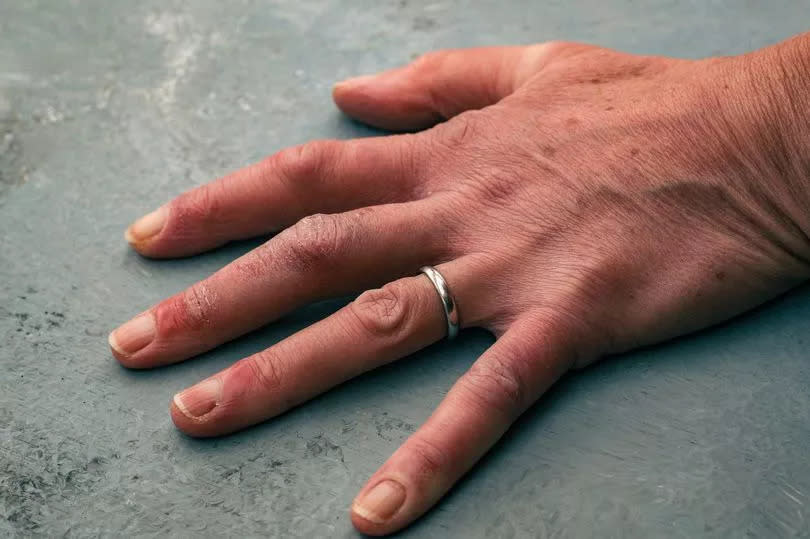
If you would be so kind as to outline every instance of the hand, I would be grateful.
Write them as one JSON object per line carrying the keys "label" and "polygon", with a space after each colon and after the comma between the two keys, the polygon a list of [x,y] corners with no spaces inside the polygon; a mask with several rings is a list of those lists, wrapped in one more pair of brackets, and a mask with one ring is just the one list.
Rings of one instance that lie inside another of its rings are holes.
{"label": "hand", "polygon": [[264,421],[352,377],[420,349],[445,337],[445,318],[435,289],[418,268],[430,264],[442,272],[458,302],[463,327],[487,327],[498,340],[454,386],[436,411],[372,477],[352,505],[352,522],[363,532],[380,535],[400,529],[428,510],[497,441],[513,421],[564,373],[603,357],[688,332],[724,320],[784,291],[808,277],[807,190],[798,189],[802,167],[791,150],[790,124],[781,113],[787,90],[767,74],[775,48],[744,57],[692,61],[630,55],[579,44],[550,43],[533,46],[447,51],[426,55],[407,67],[338,84],[333,99],[346,114],[384,129],[423,132],[348,141],[317,141],[281,151],[261,162],[181,195],[131,226],[126,236],[138,253],[157,258],[192,255],[234,240],[280,231],[272,239],[201,282],[147,310],[110,335],[114,356],[127,367],[147,368],[184,360],[272,321],[292,309],[320,298],[362,292],[353,302],[327,318],[175,396],[170,411],[176,426],[192,436],[216,436]]}

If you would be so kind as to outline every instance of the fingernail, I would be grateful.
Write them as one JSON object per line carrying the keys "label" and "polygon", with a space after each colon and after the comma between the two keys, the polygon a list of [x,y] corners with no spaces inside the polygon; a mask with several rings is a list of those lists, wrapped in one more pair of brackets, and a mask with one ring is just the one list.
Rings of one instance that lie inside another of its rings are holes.
{"label": "fingernail", "polygon": [[108,341],[111,347],[118,352],[125,355],[130,355],[140,350],[149,344],[154,338],[156,330],[154,318],[151,313],[145,313],[134,318],[113,331],[109,336]]}
{"label": "fingernail", "polygon": [[176,405],[184,415],[190,418],[197,418],[208,413],[216,406],[221,394],[222,388],[222,384],[220,378],[210,378],[175,395],[173,399]]}
{"label": "fingernail", "polygon": [[376,76],[374,75],[364,75],[347,79],[346,79],[337,83],[333,86],[333,90],[341,90],[346,89],[366,83],[371,80]]}
{"label": "fingernail", "polygon": [[126,240],[130,243],[133,243],[145,240],[159,233],[164,227],[168,212],[164,205],[156,210],[142,217],[129,226],[125,233]]}
{"label": "fingernail", "polygon": [[379,483],[361,497],[354,502],[353,511],[360,516],[365,519],[375,523],[383,523],[389,519],[395,514],[405,501],[406,493],[404,488],[400,483],[389,479]]}

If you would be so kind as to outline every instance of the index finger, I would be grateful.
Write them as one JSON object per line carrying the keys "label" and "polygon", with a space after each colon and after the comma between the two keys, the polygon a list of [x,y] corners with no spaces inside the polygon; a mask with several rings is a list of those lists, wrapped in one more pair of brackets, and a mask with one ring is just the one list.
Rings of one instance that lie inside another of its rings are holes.
{"label": "index finger", "polygon": [[224,244],[232,240],[244,239],[274,232],[286,227],[306,216],[318,213],[335,213],[378,204],[411,200],[420,162],[413,154],[414,135],[400,135],[343,141],[333,140],[319,140],[285,149],[264,160],[184,193],[133,223],[126,231],[126,240],[142,255],[161,258],[192,255]]}

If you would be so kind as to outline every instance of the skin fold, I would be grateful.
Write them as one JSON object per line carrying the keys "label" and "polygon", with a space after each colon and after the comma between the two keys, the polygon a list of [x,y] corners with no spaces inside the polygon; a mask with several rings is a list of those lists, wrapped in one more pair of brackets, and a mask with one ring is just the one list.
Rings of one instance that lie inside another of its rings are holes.
{"label": "skin fold", "polygon": [[456,383],[434,413],[372,476],[352,504],[352,521],[361,532],[378,535],[400,530],[433,506],[535,400],[564,373],[617,353],[677,336],[723,321],[793,288],[810,276],[810,150],[810,34],[742,56],[688,60],[626,54],[594,46],[559,42],[527,46],[443,51],[427,54],[405,67],[336,84],[333,95],[338,108],[360,121],[403,134],[355,140],[320,140],[284,150],[256,164],[185,193],[133,224],[125,236],[137,252],[155,259],[193,255],[237,239],[277,232],[269,241],[200,282],[143,312],[109,336],[114,356],[128,368],[151,368],[184,360],[263,325],[304,304],[327,297],[355,293],[360,295],[340,311],[176,395],[169,408],[177,428],[192,436],[217,436],[264,421],[354,376],[407,355],[443,338],[446,326],[436,291],[418,268],[432,264],[443,274],[459,304],[462,327],[486,327],[498,339]]}

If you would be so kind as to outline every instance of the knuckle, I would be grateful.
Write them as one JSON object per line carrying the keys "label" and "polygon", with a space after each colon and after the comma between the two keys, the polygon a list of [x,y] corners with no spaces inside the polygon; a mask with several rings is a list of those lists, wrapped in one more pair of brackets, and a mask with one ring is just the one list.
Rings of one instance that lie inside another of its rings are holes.
{"label": "knuckle", "polygon": [[454,151],[464,147],[470,146],[473,142],[479,140],[479,134],[486,131],[486,117],[487,113],[481,110],[468,110],[456,116],[450,120],[434,128],[437,140],[440,144]]}
{"label": "knuckle", "polygon": [[538,51],[552,61],[571,57],[586,52],[599,49],[599,47],[582,43],[560,40],[552,40],[536,45]]}
{"label": "knuckle", "polygon": [[221,270],[233,273],[231,278],[238,280],[242,278],[254,279],[259,278],[265,278],[278,268],[281,261],[278,245],[279,241],[286,234],[286,230],[273,238],[265,242],[246,255],[235,260],[225,270]]}
{"label": "knuckle", "polygon": [[285,246],[295,265],[302,268],[321,265],[334,260],[335,256],[345,249],[348,239],[348,232],[338,216],[333,214],[315,214],[304,218],[283,233],[280,237],[288,242]]}
{"label": "knuckle", "polygon": [[213,298],[207,287],[203,284],[199,283],[190,287],[183,292],[183,298],[188,318],[198,321],[202,325],[209,325],[210,319],[213,303]]}
{"label": "knuckle", "polygon": [[447,55],[447,51],[429,51],[431,52],[424,53],[418,56],[413,62],[413,67],[417,72],[429,74],[434,73],[440,70]]}
{"label": "knuckle", "polygon": [[366,291],[356,298],[349,306],[351,311],[363,329],[374,336],[393,337],[404,335],[408,320],[409,308],[405,295],[399,286],[390,282],[381,288]]}
{"label": "knuckle", "polygon": [[576,44],[568,41],[562,40],[550,40],[539,44],[538,47],[543,49],[547,54],[551,55],[558,54],[565,51],[570,50],[571,48],[576,46]]}
{"label": "knuckle", "polygon": [[211,325],[211,316],[213,312],[214,296],[204,283],[198,283],[173,296],[165,301],[158,310],[158,325],[161,329],[169,334],[179,332],[198,332]]}
{"label": "knuckle", "polygon": [[253,384],[265,392],[273,394],[277,393],[281,388],[283,379],[282,368],[279,356],[275,353],[268,349],[256,355],[241,360],[237,363],[248,372]]}
{"label": "knuckle", "polygon": [[425,477],[434,477],[443,475],[447,473],[452,461],[445,450],[433,442],[422,436],[414,436],[409,442],[409,449],[414,457],[419,470],[419,474]]}
{"label": "knuckle", "polygon": [[316,140],[281,150],[271,158],[282,179],[286,181],[293,187],[303,184],[307,185],[319,179],[328,163],[336,156],[340,142],[336,140]]}
{"label": "knuckle", "polygon": [[177,199],[174,210],[177,226],[186,231],[204,224],[221,222],[225,219],[221,182],[212,182],[182,194]]}
{"label": "knuckle", "polygon": [[484,361],[476,362],[470,369],[466,376],[467,387],[475,399],[486,408],[499,410],[505,413],[508,417],[512,417],[522,412],[528,404],[526,386],[523,377],[513,363],[492,357]]}

